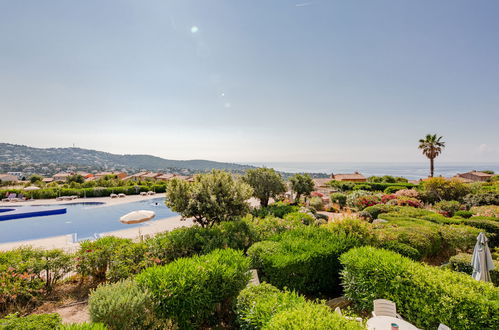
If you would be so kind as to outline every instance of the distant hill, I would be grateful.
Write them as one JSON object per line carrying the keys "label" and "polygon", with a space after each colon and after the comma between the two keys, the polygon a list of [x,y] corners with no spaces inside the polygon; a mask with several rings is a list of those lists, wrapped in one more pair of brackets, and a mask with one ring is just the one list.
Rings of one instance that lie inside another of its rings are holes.
{"label": "distant hill", "polygon": [[69,164],[91,166],[97,168],[122,169],[135,170],[143,169],[153,171],[165,170],[173,168],[180,169],[186,169],[191,171],[202,172],[214,169],[222,169],[237,172],[241,172],[253,166],[204,160],[171,160],[149,155],[122,155],[93,150],[78,148],[36,148],[27,146],[4,143],[0,143],[0,162],[9,163],[15,163],[36,164],[44,163]]}

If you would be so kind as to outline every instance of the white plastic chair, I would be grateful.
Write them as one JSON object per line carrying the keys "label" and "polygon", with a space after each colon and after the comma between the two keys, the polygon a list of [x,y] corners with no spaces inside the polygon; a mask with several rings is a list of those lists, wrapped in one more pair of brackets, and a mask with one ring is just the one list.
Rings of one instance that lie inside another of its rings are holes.
{"label": "white plastic chair", "polygon": [[372,311],[373,316],[386,316],[398,318],[402,318],[396,312],[396,306],[395,302],[389,300],[383,299],[378,299],[373,301],[374,308],[373,313]]}

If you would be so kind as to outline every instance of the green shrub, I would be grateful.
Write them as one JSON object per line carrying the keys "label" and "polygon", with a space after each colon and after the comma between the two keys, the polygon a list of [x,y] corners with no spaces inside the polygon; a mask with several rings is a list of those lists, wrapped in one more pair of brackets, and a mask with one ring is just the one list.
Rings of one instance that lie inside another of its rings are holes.
{"label": "green shrub", "polygon": [[100,323],[90,323],[84,322],[86,323],[81,323],[65,324],[59,327],[58,330],[106,330],[108,329],[104,324]]}
{"label": "green shrub", "polygon": [[149,252],[149,256],[159,264],[165,264],[182,257],[188,257],[196,255],[206,254],[216,249],[223,248],[231,248],[245,251],[253,243],[254,235],[249,224],[243,221],[233,221],[229,222],[223,222],[210,228],[205,228],[198,226],[180,228],[167,232],[161,233],[150,239],[146,242]]}
{"label": "green shrub", "polygon": [[457,201],[440,201],[434,205],[435,209],[436,209],[442,214],[448,217],[452,217],[453,216],[455,212],[459,211],[461,208],[461,204]]}
{"label": "green shrub", "polygon": [[324,209],[324,203],[321,197],[315,196],[311,198],[309,203],[311,207],[318,211],[323,211]]}
{"label": "green shrub", "polygon": [[315,221],[315,217],[310,214],[305,213],[301,212],[295,212],[287,214],[283,219],[291,223],[297,223],[299,222],[305,225],[310,225],[314,223]]}
{"label": "green shrub", "polygon": [[474,193],[464,196],[463,200],[467,207],[479,206],[488,205],[499,205],[499,193],[493,192],[487,192],[483,193]]}
{"label": "green shrub", "polygon": [[358,244],[367,245],[373,244],[376,240],[375,231],[374,233],[373,225],[365,221],[359,219],[353,218],[345,218],[340,220],[331,222],[324,227],[326,228],[336,235],[341,236],[345,236],[350,237],[354,239],[360,243]]}
{"label": "green shrub", "polygon": [[463,224],[473,227],[481,229],[487,232],[487,236],[489,240],[489,244],[492,248],[499,245],[499,222],[491,220],[483,219],[470,218],[462,221]]}
{"label": "green shrub", "polygon": [[[471,276],[473,272],[473,268],[471,264],[472,258],[472,254],[462,253],[454,256],[449,259],[449,268],[455,271],[465,273]],[[494,260],[494,264],[495,268],[490,271],[491,281],[495,286],[499,286],[499,261]]]}
{"label": "green shrub", "polygon": [[304,225],[301,221],[301,217],[298,219],[289,219],[285,220],[274,216],[267,216],[264,218],[259,218],[248,215],[242,219],[250,228],[254,241],[260,241],[268,239],[275,235],[294,228],[303,227]]}
{"label": "green shrub", "polygon": [[100,285],[90,294],[89,301],[89,311],[92,322],[100,322],[106,325],[110,329],[147,329],[152,318],[154,307],[152,298],[148,291],[141,288],[131,279],[127,279],[115,283]]}
{"label": "green shrub", "polygon": [[271,318],[280,311],[294,307],[298,305],[303,305],[306,301],[304,297],[299,295],[294,292],[286,291],[282,291],[267,283],[264,282],[259,285],[252,285],[241,291],[237,298],[235,307],[238,323],[241,329],[260,329],[267,325]]}
{"label": "green shrub", "polygon": [[332,193],[330,196],[331,203],[332,202],[338,204],[342,208],[346,206],[347,200],[347,195],[343,193]]}
{"label": "green shrub", "polygon": [[379,205],[375,205],[367,207],[362,211],[369,213],[372,219],[377,219],[380,214],[390,212],[394,210],[396,208],[395,207],[390,205],[378,204]]}
{"label": "green shrub", "polygon": [[271,330],[279,330],[283,329],[296,330],[310,329],[325,330],[357,330],[366,329],[358,322],[353,320],[349,320],[332,311],[327,305],[314,303],[310,302],[292,309],[287,309],[277,314],[273,317],[265,328]]}
{"label": "green shrub", "polygon": [[355,185],[352,190],[356,191],[357,190],[367,191],[371,191],[372,189],[371,185],[365,184],[358,184],[360,185]]}
{"label": "green shrub", "polygon": [[397,305],[397,311],[402,317],[420,328],[436,328],[441,322],[454,329],[494,329],[499,325],[498,305],[499,301],[499,289],[494,287],[490,284],[477,281],[466,275],[418,263],[393,252],[371,247],[363,247],[353,249],[341,256],[340,260],[344,267],[342,277],[345,296],[353,301],[358,308],[368,311],[372,309],[373,300],[382,298],[394,301]]}
{"label": "green shrub", "polygon": [[158,305],[156,309],[158,314],[164,318],[171,318],[183,328],[198,327],[210,321],[217,321],[221,316],[216,317],[217,304],[221,304],[221,312],[226,311],[231,302],[246,285],[250,277],[249,272],[249,259],[243,256],[242,252],[229,249],[216,250],[207,255],[188,258],[180,258],[167,265],[147,268],[137,276],[137,282],[144,287],[149,289]]}
{"label": "green shrub", "polygon": [[34,314],[23,317],[20,317],[16,314],[11,314],[0,320],[0,328],[4,330],[50,330],[57,329],[62,323],[60,316],[56,312],[51,314]]}
{"label": "green shrub", "polygon": [[283,202],[277,202],[266,207],[262,207],[253,209],[251,213],[256,217],[264,218],[270,215],[277,217],[282,218],[289,213],[296,212],[299,210],[299,206],[293,205],[288,204]]}
{"label": "green shrub", "polygon": [[145,245],[141,243],[134,243],[129,239],[120,238],[112,236],[108,236],[92,241],[85,241],[80,244],[80,248],[77,254],[77,261],[76,268],[77,272],[83,276],[90,276],[97,281],[102,281],[106,280],[115,281],[128,277],[138,272],[145,267],[147,263],[144,257],[145,251]]}
{"label": "green shrub", "polygon": [[387,194],[392,194],[400,190],[403,190],[407,188],[403,186],[390,186],[385,189],[384,188],[384,193]]}
{"label": "green shrub", "polygon": [[473,216],[473,213],[469,211],[463,210],[459,210],[454,213],[454,216],[459,217],[461,217],[467,219]]}
{"label": "green shrub", "polygon": [[384,249],[393,251],[398,253],[413,260],[417,261],[421,259],[421,253],[416,249],[409,245],[400,242],[394,241],[387,241],[383,242],[380,242],[377,246]]}
{"label": "green shrub", "polygon": [[280,288],[286,287],[304,294],[319,295],[335,294],[341,291],[339,284],[339,274],[340,266],[338,260],[339,255],[352,247],[361,243],[355,237],[342,234],[336,234],[325,228],[317,227],[305,227],[285,232],[275,237],[270,241],[256,243],[248,250],[248,254],[252,259],[253,267],[258,268],[262,280],[266,281]]}

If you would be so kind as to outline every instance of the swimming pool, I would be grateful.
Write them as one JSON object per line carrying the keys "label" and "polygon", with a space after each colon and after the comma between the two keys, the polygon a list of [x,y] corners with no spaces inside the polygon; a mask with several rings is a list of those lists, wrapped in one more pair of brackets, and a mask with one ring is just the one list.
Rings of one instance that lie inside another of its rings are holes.
{"label": "swimming pool", "polygon": [[[4,221],[0,221],[0,243],[12,242],[16,241],[38,239],[55,236],[72,234],[79,240],[91,238],[95,238],[100,233],[125,229],[142,226],[147,226],[147,222],[140,224],[122,224],[119,220],[120,217],[129,212],[137,210],[149,210],[153,211],[157,214],[152,221],[178,215],[165,206],[163,197],[139,201],[107,206],[103,206],[93,202],[71,203],[57,206],[67,208],[67,213],[65,214],[26,218]],[[26,206],[9,206],[9,208],[16,208],[21,209]],[[48,206],[55,206],[53,205],[43,205],[43,207]]]}

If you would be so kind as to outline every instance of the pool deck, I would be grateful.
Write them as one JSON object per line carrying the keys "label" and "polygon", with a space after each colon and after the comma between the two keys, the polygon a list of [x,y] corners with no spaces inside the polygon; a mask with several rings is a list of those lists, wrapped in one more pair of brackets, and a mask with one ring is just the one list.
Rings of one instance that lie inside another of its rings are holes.
{"label": "pool deck", "polygon": [[[142,236],[153,236],[158,233],[171,230],[182,227],[192,226],[193,222],[189,219],[182,221],[180,216],[175,216],[144,223],[142,226],[127,229],[109,232],[101,233],[101,236],[115,236],[125,238],[129,238],[137,240]],[[104,202],[107,204],[100,206],[102,207],[156,198],[165,198],[165,193],[147,196],[134,195],[123,198],[113,198],[105,197],[80,199],[76,199],[72,201],[56,201],[55,199],[45,200],[36,200],[17,203],[9,202],[0,202],[0,207],[19,205],[61,205],[82,202]],[[40,239],[20,241],[4,243],[0,243],[0,251],[9,250],[28,245],[39,248],[49,249],[58,248],[70,252],[78,249],[80,243],[74,243],[71,234],[67,235],[56,236]]]}

